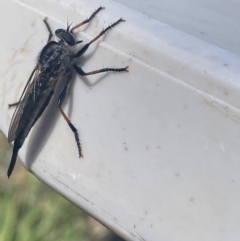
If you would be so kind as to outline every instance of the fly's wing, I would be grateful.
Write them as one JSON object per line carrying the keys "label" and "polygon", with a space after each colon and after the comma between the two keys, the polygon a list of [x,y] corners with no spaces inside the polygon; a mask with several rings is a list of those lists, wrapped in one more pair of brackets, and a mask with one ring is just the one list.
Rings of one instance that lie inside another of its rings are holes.
{"label": "fly's wing", "polygon": [[17,133],[19,122],[22,116],[23,110],[25,106],[28,99],[28,96],[32,93],[33,89],[32,87],[34,84],[34,82],[36,82],[39,70],[38,64],[32,72],[25,86],[22,94],[15,110],[12,118],[11,121],[8,134],[8,142],[11,142],[15,140]]}

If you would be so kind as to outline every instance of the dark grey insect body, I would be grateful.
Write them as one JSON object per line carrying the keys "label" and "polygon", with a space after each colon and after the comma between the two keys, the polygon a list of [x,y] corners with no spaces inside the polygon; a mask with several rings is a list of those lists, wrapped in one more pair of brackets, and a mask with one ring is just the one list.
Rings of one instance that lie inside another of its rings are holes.
{"label": "dark grey insect body", "polygon": [[83,76],[95,74],[108,71],[119,72],[128,71],[128,67],[122,68],[106,68],[88,72],[84,72],[77,64],[79,57],[83,55],[90,45],[112,28],[124,20],[120,19],[99,33],[96,37],[86,44],[76,53],[70,48],[80,43],[83,41],[77,41],[73,31],[77,28],[89,22],[103,7],[100,7],[87,19],[73,27],[68,26],[66,30],[62,29],[58,29],[54,32],[59,39],[59,41],[51,41],[53,35],[50,27],[45,18],[44,22],[49,32],[48,42],[39,55],[37,64],[30,76],[18,103],[11,121],[8,136],[8,142],[14,142],[13,152],[7,175],[10,176],[14,168],[19,149],[21,148],[27,135],[38,119],[42,114],[47,106],[54,92],[55,87],[58,81],[61,81],[62,77],[65,77],[66,82],[60,94],[58,101],[58,108],[74,134],[78,149],[79,157],[83,157],[79,137],[77,130],[66,115],[61,106],[66,94],[69,85],[72,78],[72,74],[74,70],[79,74]]}

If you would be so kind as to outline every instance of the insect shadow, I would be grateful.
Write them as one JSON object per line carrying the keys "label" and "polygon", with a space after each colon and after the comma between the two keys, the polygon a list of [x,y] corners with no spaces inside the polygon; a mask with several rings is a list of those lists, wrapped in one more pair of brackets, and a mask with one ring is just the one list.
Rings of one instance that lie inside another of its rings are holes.
{"label": "insect shadow", "polygon": [[[36,159],[41,152],[52,133],[57,123],[61,116],[57,107],[58,98],[64,84],[60,82],[56,87],[55,92],[50,102],[48,107],[42,115],[29,137],[29,141],[26,150],[26,168],[29,170]],[[90,82],[87,77],[81,77],[81,80],[79,78],[76,73],[74,74],[72,83],[70,86],[66,100],[63,105],[63,107],[68,106],[68,110],[67,114],[70,118],[72,115],[73,103],[74,98],[73,91],[76,80],[77,81],[82,81],[87,87],[92,87],[97,85],[107,77],[111,73],[105,73],[97,79],[94,83]]]}

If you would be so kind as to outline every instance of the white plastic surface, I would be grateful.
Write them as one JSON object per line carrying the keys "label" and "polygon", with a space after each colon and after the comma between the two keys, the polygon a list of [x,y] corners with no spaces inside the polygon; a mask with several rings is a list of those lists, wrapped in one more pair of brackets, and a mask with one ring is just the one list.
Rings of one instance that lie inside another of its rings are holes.
{"label": "white plastic surface", "polygon": [[[87,41],[97,35],[102,29],[122,16],[126,21],[112,30],[89,50],[81,61],[81,65],[86,72],[104,67],[124,67],[129,65],[129,73],[99,75],[82,78],[77,76],[69,92],[64,109],[80,132],[84,158],[79,160],[73,135],[68,126],[58,112],[56,102],[57,94],[26,140],[19,154],[24,165],[37,177],[116,232],[127,240],[156,241],[162,240],[181,241],[238,241],[240,237],[240,115],[240,89],[239,72],[240,60],[237,55],[184,33],[112,1],[102,0],[101,5],[107,7],[94,20],[79,33],[79,38]],[[65,27],[67,21],[77,23],[89,16],[100,5],[99,1],[90,1],[19,0],[17,1],[1,1],[0,6],[1,53],[0,84],[0,128],[6,135],[13,111],[8,109],[7,104],[14,102],[19,98],[29,75],[34,67],[37,55],[46,42],[48,35],[42,20],[47,16],[52,29]],[[93,83],[91,88],[87,82]]]}
{"label": "white plastic surface", "polygon": [[137,10],[151,18],[167,24],[186,33],[194,36],[209,43],[237,54],[240,55],[240,50],[239,46],[240,40],[240,36],[239,25],[240,21],[239,17],[240,1],[236,0],[180,0],[151,0],[147,1],[141,0],[113,0],[126,5],[133,9]]}

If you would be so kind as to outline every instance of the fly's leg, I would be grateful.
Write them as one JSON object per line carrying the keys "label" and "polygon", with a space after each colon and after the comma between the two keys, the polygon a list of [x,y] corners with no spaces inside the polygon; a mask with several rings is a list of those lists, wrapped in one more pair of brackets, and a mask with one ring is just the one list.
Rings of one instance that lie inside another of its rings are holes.
{"label": "fly's leg", "polygon": [[60,94],[58,101],[58,106],[59,110],[62,115],[73,132],[74,134],[78,149],[80,159],[82,156],[83,158],[82,151],[79,136],[78,132],[74,125],[72,124],[70,120],[64,112],[62,108],[62,104],[64,100],[70,83],[71,79],[71,74],[69,71],[69,76],[67,81]]}
{"label": "fly's leg", "polygon": [[18,105],[21,101],[16,102],[11,104],[8,104],[9,109],[10,108]]}
{"label": "fly's leg", "polygon": [[120,19],[109,26],[103,30],[93,39],[88,43],[81,48],[77,53],[75,56],[75,58],[77,58],[81,56],[81,55],[85,53],[85,52],[91,44],[101,37],[103,35],[109,30],[114,27],[121,22],[124,22],[125,20],[124,21],[121,17]]}
{"label": "fly's leg", "polygon": [[76,25],[72,28],[71,28],[70,32],[73,33],[73,29],[74,30],[87,23],[91,21],[93,18],[99,11],[104,9],[104,7],[99,7],[98,9],[93,12],[91,16],[82,22]]}
{"label": "fly's leg", "polygon": [[[128,72],[128,66],[124,68],[105,68],[89,72],[84,72],[80,67],[75,64],[73,66],[75,70],[78,74],[83,75],[81,76],[91,75],[104,72]],[[77,58],[84,54],[86,50],[87,50],[89,46],[103,35],[109,30],[114,27],[121,22],[122,22],[126,21],[124,20],[122,18],[120,19],[106,28],[107,29],[102,30],[97,36],[84,46],[83,47],[83,48],[79,50],[75,56],[75,58]]]}
{"label": "fly's leg", "polygon": [[47,21],[47,17],[43,20],[48,30],[49,34],[48,40],[47,42],[48,44],[51,40],[53,36],[52,30],[51,30],[50,26]]}
{"label": "fly's leg", "polygon": [[74,68],[76,72],[82,76],[92,75],[105,72],[128,72],[128,66],[124,68],[104,68],[89,72],[84,72],[79,66],[75,65],[73,65]]}

